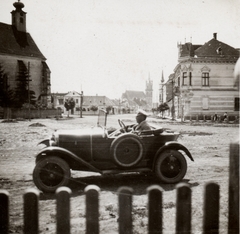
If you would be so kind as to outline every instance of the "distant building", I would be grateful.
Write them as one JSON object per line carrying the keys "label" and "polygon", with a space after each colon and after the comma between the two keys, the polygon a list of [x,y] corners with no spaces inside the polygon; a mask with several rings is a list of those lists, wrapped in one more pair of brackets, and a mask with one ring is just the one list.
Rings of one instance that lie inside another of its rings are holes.
{"label": "distant building", "polygon": [[[211,115],[215,114],[222,115],[226,112],[230,115],[239,115],[239,87],[235,85],[233,73],[235,64],[239,57],[239,50],[232,47],[216,39],[218,34],[214,34],[214,38],[202,45],[193,45],[192,43],[178,44],[179,55],[178,58],[178,63],[174,70],[174,74],[171,74],[166,85],[167,94],[166,98],[169,103],[173,103],[175,108],[175,116],[205,115]],[[172,88],[174,92],[174,101],[172,101]]]}
{"label": "distant building", "polygon": [[138,91],[126,90],[125,93],[122,94],[122,100],[121,105],[122,103],[123,107],[128,108],[131,110],[136,110],[140,108],[143,109],[148,110],[152,110],[153,104],[153,83],[150,79],[150,76],[148,81],[146,81],[146,86],[145,93],[142,91]]}
{"label": "distant building", "polygon": [[128,109],[131,111],[136,110],[140,108],[144,109],[148,109],[146,97],[146,94],[142,91],[136,91],[126,90],[125,93],[122,94],[122,99],[121,104],[123,108]]}
{"label": "distant building", "polygon": [[24,5],[22,2],[18,1],[12,5],[16,8],[11,12],[12,16],[12,24],[10,25],[4,23],[0,23],[0,63],[4,71],[7,76],[6,82],[10,89],[15,90],[17,83],[17,77],[20,71],[22,70],[26,72],[30,75],[29,88],[31,90],[35,93],[36,98],[39,103],[44,106],[48,106],[51,105],[51,99],[50,92],[51,94],[50,70],[46,62],[46,59],[37,46],[34,41],[30,34],[26,30],[26,12],[23,11]]}
{"label": "distant building", "polygon": [[[98,113],[98,110],[101,109],[108,110],[109,114],[113,114],[118,113],[118,108],[119,108],[118,104],[119,103],[114,100],[112,100],[105,96],[97,96],[99,95],[93,96],[87,96],[83,95],[78,92],[74,91],[71,91],[67,93],[53,93],[52,95],[54,108],[60,108],[62,111],[62,113],[67,114],[68,112],[64,106],[65,102],[69,100],[73,99],[75,103],[74,111],[74,115],[80,113],[81,101],[81,97],[82,99],[82,114],[85,115],[94,114]],[[98,108],[95,112],[93,107],[94,107]]]}
{"label": "distant building", "polygon": [[149,109],[151,110],[152,109],[153,101],[153,82],[154,81],[150,80],[150,75],[149,78],[148,82],[147,80],[146,83],[146,87],[145,91],[146,95],[146,100],[148,108]]}

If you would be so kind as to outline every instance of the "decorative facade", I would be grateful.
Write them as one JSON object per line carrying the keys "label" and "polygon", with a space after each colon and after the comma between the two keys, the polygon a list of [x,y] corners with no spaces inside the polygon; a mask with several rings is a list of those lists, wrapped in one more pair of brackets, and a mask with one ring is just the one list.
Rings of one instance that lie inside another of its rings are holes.
{"label": "decorative facade", "polygon": [[[173,102],[175,107],[175,115],[184,117],[194,115],[215,115],[213,114],[223,115],[226,111],[228,115],[239,115],[239,86],[235,85],[233,73],[236,62],[239,57],[239,50],[232,47],[216,39],[218,34],[214,34],[214,38],[203,45],[193,45],[192,43],[178,44],[179,55],[178,59],[178,63],[174,70],[174,74],[169,77],[169,82],[166,83],[169,96],[168,94],[167,101]],[[172,101],[171,88],[174,92],[174,101]]]}
{"label": "decorative facade", "polygon": [[4,72],[7,76],[6,82],[9,89],[14,90],[17,85],[17,79],[18,75],[22,70],[28,74],[28,89],[34,92],[34,94],[39,105],[46,106],[51,106],[51,87],[50,76],[51,72],[46,62],[46,59],[37,46],[34,41],[30,34],[26,30],[26,12],[23,11],[24,5],[22,2],[18,1],[12,5],[16,8],[11,12],[12,16],[12,24],[10,25],[4,23],[0,23],[0,63],[2,67]]}

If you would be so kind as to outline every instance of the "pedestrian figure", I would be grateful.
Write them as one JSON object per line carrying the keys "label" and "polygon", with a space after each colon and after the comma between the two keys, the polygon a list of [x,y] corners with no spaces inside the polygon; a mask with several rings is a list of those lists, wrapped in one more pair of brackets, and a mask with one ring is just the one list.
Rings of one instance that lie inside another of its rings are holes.
{"label": "pedestrian figure", "polygon": [[214,114],[213,119],[214,122],[216,122],[218,118],[217,114]]}
{"label": "pedestrian figure", "polygon": [[223,116],[223,120],[226,121],[227,121],[227,112],[225,112]]}

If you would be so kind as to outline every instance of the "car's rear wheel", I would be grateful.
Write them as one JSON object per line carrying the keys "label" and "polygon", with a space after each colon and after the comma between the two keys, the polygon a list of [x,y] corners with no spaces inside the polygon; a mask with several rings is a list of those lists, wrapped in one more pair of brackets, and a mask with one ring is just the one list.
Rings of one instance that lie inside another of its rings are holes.
{"label": "car's rear wheel", "polygon": [[41,159],[39,162],[38,161],[34,169],[33,174],[33,180],[38,189],[42,190],[42,191],[50,193],[55,192],[56,189],[61,186],[65,186],[68,184],[70,177],[70,168],[68,164],[62,159],[55,156],[52,156]]}
{"label": "car's rear wheel", "polygon": [[165,183],[177,183],[181,181],[185,175],[187,170],[187,163],[185,157],[179,152],[175,150],[167,150],[161,153],[160,153],[156,161],[155,166],[155,174],[159,180]]}

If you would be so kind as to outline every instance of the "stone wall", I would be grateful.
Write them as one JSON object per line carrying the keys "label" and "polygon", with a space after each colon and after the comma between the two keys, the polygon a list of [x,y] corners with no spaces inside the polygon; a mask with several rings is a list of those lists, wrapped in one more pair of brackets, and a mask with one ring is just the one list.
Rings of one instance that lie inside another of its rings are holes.
{"label": "stone wall", "polygon": [[32,110],[22,109],[14,109],[6,108],[5,107],[4,112],[2,117],[5,119],[18,119],[18,118],[23,119],[27,119],[46,118],[57,118],[61,117],[61,112],[62,111],[53,109],[51,110],[46,109],[46,110],[41,109],[37,110],[37,109]]}

